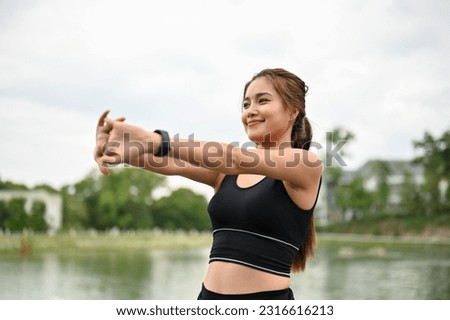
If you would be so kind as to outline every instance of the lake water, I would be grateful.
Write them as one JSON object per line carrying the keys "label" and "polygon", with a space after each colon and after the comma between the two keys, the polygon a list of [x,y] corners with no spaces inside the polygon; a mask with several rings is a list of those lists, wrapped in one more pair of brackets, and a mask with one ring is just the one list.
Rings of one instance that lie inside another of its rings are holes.
{"label": "lake water", "polygon": [[[202,280],[207,267],[209,248],[186,250],[82,251],[35,253],[25,257],[14,254],[0,254],[0,299],[195,299],[200,289]],[[306,272],[292,275],[292,288],[297,299],[450,299],[450,246],[433,245],[377,244],[355,244],[327,242],[320,243],[316,251],[316,257],[307,263]]]}

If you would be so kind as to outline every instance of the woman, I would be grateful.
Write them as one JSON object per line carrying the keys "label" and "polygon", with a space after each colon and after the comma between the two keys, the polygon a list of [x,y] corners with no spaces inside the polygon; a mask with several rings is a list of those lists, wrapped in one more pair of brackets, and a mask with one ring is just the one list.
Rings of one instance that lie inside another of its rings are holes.
{"label": "woman", "polygon": [[208,269],[198,299],[294,299],[290,284],[290,272],[304,271],[307,256],[312,255],[315,242],[313,212],[317,199],[321,182],[322,164],[316,155],[308,150],[312,136],[310,124],[305,115],[305,98],[307,87],[302,80],[295,75],[283,69],[265,69],[253,77],[245,86],[241,119],[248,138],[256,144],[256,148],[244,149],[221,143],[175,139],[162,130],[150,131],[125,123],[125,118],[107,119],[108,110],[100,117],[97,128],[97,140],[95,158],[102,173],[109,174],[108,164],[126,163],[165,175],[180,175],[213,187],[216,192],[208,206],[213,228],[213,241]]}

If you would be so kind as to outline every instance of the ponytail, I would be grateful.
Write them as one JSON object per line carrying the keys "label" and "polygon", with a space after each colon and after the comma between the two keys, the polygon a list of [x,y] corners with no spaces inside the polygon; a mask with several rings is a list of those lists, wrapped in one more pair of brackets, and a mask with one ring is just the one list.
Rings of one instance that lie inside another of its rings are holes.
{"label": "ponytail", "polygon": [[294,148],[298,148],[302,149],[309,150],[312,138],[312,130],[311,125],[307,117],[303,113],[303,118],[300,113],[296,119],[295,123],[294,123],[291,136],[292,146]]}
{"label": "ponytail", "polygon": [[[305,271],[306,261],[309,256],[314,257],[314,247],[316,243],[315,232],[315,225],[314,218],[315,217],[311,216],[310,225],[308,229],[307,235],[304,241],[300,247],[294,258],[291,268],[293,272]],[[298,148],[306,150],[309,150],[312,138],[312,130],[311,125],[309,121],[303,111],[303,114],[300,113],[297,117],[293,127],[291,138],[293,148]]]}
{"label": "ponytail", "polygon": [[315,226],[314,217],[312,216],[306,239],[304,241],[297,252],[291,265],[291,271],[296,272],[305,271],[306,261],[309,256],[314,257],[314,247],[316,244],[315,230]]}

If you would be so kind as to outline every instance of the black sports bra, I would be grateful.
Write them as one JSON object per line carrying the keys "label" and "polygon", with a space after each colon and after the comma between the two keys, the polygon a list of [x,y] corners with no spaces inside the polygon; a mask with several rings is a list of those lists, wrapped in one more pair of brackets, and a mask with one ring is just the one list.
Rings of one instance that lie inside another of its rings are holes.
{"label": "black sports bra", "polygon": [[208,206],[208,211],[211,218],[213,230],[213,241],[209,261],[225,261],[240,264],[278,275],[289,277],[292,262],[296,254],[306,237],[309,229],[313,211],[316,203],[308,210],[301,209],[291,200],[284,186],[282,181],[267,177],[251,187],[245,188],[237,186],[237,176],[225,176],[220,188],[212,198]]}

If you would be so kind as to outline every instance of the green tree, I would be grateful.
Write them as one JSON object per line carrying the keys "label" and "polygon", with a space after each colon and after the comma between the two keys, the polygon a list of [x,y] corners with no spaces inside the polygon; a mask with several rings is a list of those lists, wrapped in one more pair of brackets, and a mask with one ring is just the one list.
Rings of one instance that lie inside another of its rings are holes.
{"label": "green tree", "polygon": [[400,213],[418,215],[423,214],[425,211],[423,196],[423,193],[420,186],[414,181],[413,175],[408,171],[404,171],[404,180],[400,187],[400,203],[399,207]]}
{"label": "green tree", "polygon": [[[98,199],[101,187],[100,182],[100,176],[97,171],[91,171],[85,178],[71,186],[65,186],[63,189],[63,196],[64,202],[63,209],[63,222],[64,228],[77,228],[78,226],[82,226],[86,228],[96,228],[100,223],[96,220],[99,218]],[[77,211],[79,209],[82,211]]]}
{"label": "green tree", "polygon": [[26,185],[22,184],[15,183],[10,181],[2,181],[0,177],[0,190],[28,190],[28,188]]}
{"label": "green tree", "polygon": [[153,226],[150,210],[154,200],[152,194],[155,189],[164,185],[166,177],[136,168],[124,168],[122,169],[112,170],[110,176],[100,176],[100,189],[98,195],[98,200],[96,216],[97,228],[102,229],[109,228],[116,226],[122,229],[147,229]]}
{"label": "green tree", "polygon": [[203,195],[197,194],[189,189],[181,188],[173,191],[169,196],[159,199],[154,206],[153,217],[156,226],[162,229],[174,230],[179,229],[188,230],[192,229],[201,230],[211,230],[211,225],[207,211],[207,201]]}
{"label": "green tree", "polygon": [[38,184],[31,189],[36,190],[43,190],[51,194],[60,194],[60,191],[47,184]]}
{"label": "green tree", "polygon": [[151,212],[153,201],[153,191],[160,187],[164,187],[166,183],[166,177],[151,172],[136,168],[118,168],[111,171],[109,176],[103,176],[95,170],[90,173],[83,179],[73,185],[64,186],[61,191],[64,200],[63,219],[64,228],[91,228],[103,230],[115,227],[122,229],[145,229],[153,227]]}
{"label": "green tree", "polygon": [[166,179],[164,176],[159,175],[136,168],[122,168],[111,170],[110,176],[104,176],[99,174],[95,171],[91,172],[87,177],[74,185],[64,187],[63,192],[65,203],[64,210],[65,228],[82,226],[102,230],[114,227],[118,227],[122,229],[143,229],[152,227],[152,221],[150,213],[151,206],[154,200],[152,193],[156,188],[164,186]]}
{"label": "green tree", "polygon": [[[355,139],[354,133],[347,129],[340,127],[336,127],[332,131],[327,133],[326,137],[327,141],[327,145],[337,148],[340,146],[339,153],[342,159],[343,163],[341,163],[335,159],[331,158],[332,155],[327,154],[325,162],[326,165],[324,173],[325,178],[323,182],[325,185],[327,192],[327,200],[328,215],[329,219],[335,219],[339,216],[342,221],[344,218],[342,207],[342,200],[339,205],[337,197],[342,194],[348,191],[348,188],[342,186],[343,166],[345,165],[344,157],[349,155],[344,146]],[[343,188],[346,190],[339,190]]]}
{"label": "green tree", "polygon": [[7,220],[9,216],[9,212],[7,207],[7,203],[4,201],[0,201],[0,230],[2,229],[6,229],[5,225],[5,221]]}
{"label": "green tree", "polygon": [[45,219],[46,206],[44,202],[40,201],[34,201],[32,205],[31,211],[28,217],[28,227],[35,231],[39,231],[43,232],[48,230],[49,227]]}
{"label": "green tree", "polygon": [[86,202],[84,198],[81,194],[75,194],[75,186],[63,186],[61,189],[61,194],[63,201],[63,229],[83,229],[88,227],[88,210]]}
{"label": "green tree", "polygon": [[337,203],[340,210],[344,213],[351,213],[350,219],[361,217],[369,213],[372,207],[373,199],[373,194],[365,189],[363,184],[363,180],[361,176],[355,176],[349,184],[345,184],[340,186],[337,190]]}
{"label": "green tree", "polygon": [[4,227],[12,231],[21,231],[28,227],[28,215],[25,209],[25,199],[21,198],[14,198],[7,202],[6,209],[8,213],[8,217],[4,220]]}
{"label": "green tree", "polygon": [[386,161],[376,160],[371,163],[370,170],[372,174],[376,177],[377,183],[375,191],[373,193],[373,200],[372,209],[375,214],[384,214],[389,208],[388,203],[391,189],[388,182],[388,178],[391,174],[391,169]]}
{"label": "green tree", "polygon": [[[429,214],[450,213],[450,189],[449,185],[450,179],[450,130],[448,130],[443,133],[441,137],[435,138],[428,132],[425,133],[423,139],[419,141],[414,141],[414,147],[420,151],[422,155],[416,158],[413,162],[423,165],[425,176],[425,182],[423,190],[427,209],[426,213]],[[442,186],[446,186],[445,190],[442,190]]]}

